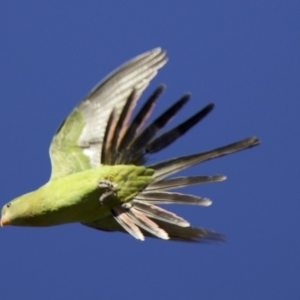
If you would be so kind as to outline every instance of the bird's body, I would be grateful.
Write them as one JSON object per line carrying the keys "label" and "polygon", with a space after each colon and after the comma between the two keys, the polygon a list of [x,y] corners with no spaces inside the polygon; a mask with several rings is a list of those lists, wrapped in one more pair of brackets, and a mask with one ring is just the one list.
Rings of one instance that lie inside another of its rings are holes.
{"label": "bird's body", "polygon": [[[18,217],[14,221],[13,225],[32,226],[50,226],[78,222],[91,222],[109,216],[111,208],[116,205],[124,203],[135,196],[137,193],[153,180],[152,175],[154,170],[141,166],[115,165],[117,166],[101,166],[72,174],[65,177],[52,180],[45,184],[35,191],[26,194],[14,200],[14,206],[19,208]],[[103,205],[99,200],[99,182],[103,180],[108,180],[117,185],[116,197],[109,204]],[[18,206],[18,200],[22,205]],[[12,205],[11,210],[15,209]]]}
{"label": "bird's body", "polygon": [[191,185],[221,181],[227,178],[222,175],[168,178],[169,176],[198,163],[248,148],[259,144],[259,140],[254,136],[226,146],[203,152],[176,158],[145,166],[146,157],[167,147],[200,121],[213,109],[214,105],[209,104],[181,124],[160,135],[157,134],[166,124],[185,104],[191,96],[187,93],[150,124],[145,125],[159,96],[164,91],[164,86],[159,86],[146,102],[133,119],[132,114],[135,104],[150,81],[167,61],[165,54],[160,48],[156,48],[133,59],[122,66],[99,83],[73,110],[57,130],[50,145],[50,154],[52,169],[50,180],[40,188],[17,198],[6,204],[2,210],[1,225],[30,226],[49,226],[79,222],[86,226],[105,231],[119,231],[126,232],[140,240],[144,240],[144,236],[185,241],[194,241],[223,240],[223,236],[209,229],[193,228],[187,221],[171,212],[160,207],[155,204],[189,204],[207,206],[211,204],[210,199],[169,191]]}

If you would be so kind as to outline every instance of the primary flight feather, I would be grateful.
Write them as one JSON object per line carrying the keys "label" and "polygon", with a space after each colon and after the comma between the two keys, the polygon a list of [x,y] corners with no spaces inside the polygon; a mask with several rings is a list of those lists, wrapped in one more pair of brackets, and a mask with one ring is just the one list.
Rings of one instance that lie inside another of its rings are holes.
{"label": "primary flight feather", "polygon": [[151,123],[146,125],[147,120],[164,89],[164,85],[159,86],[148,99],[136,115],[132,118],[134,108],[143,91],[157,72],[167,61],[166,52],[157,48],[138,56],[123,65],[103,79],[73,110],[60,126],[54,136],[50,146],[50,154],[52,169],[50,180],[39,189],[21,196],[4,205],[2,211],[1,226],[9,225],[24,226],[49,226],[75,222],[79,222],[86,226],[105,231],[119,231],[128,233],[137,239],[144,240],[145,236],[182,241],[195,241],[224,240],[223,235],[208,229],[191,227],[188,221],[156,204],[189,204],[207,206],[212,202],[207,198],[170,191],[190,185],[221,181],[227,178],[223,175],[183,177],[168,178],[171,175],[198,163],[248,148],[259,144],[259,139],[252,137],[209,151],[171,159],[151,165],[145,165],[147,155],[158,152],[172,143],[200,121],[213,109],[214,104],[209,104],[179,125],[160,135],[158,133],[189,100],[190,94],[184,95],[168,109]]}

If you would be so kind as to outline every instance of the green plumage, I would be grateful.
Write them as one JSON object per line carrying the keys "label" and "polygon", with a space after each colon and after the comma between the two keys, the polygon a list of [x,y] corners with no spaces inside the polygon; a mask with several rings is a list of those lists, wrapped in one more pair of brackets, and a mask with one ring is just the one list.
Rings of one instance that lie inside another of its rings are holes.
{"label": "green plumage", "polygon": [[189,222],[171,212],[154,204],[189,204],[207,206],[211,204],[210,199],[169,191],[191,185],[221,181],[227,178],[222,175],[166,178],[173,174],[198,163],[248,148],[259,144],[259,140],[254,136],[213,150],[168,160],[148,166],[143,166],[147,155],[160,151],[175,141],[205,117],[213,109],[214,104],[209,104],[181,124],[158,136],[159,132],[189,100],[191,94],[186,94],[150,124],[145,125],[159,96],[164,91],[164,85],[160,86],[148,99],[136,116],[132,118],[133,110],[139,97],[160,68],[167,62],[165,51],[157,48],[138,56],[123,65],[104,79],[76,106],[68,117],[64,120],[54,136],[50,146],[50,154],[52,169],[50,181],[35,191],[23,195],[7,203],[2,210],[1,225],[30,226],[49,226],[79,222],[86,226],[105,231],[125,231],[141,241],[146,236],[184,241],[201,241],[224,240],[224,236],[208,229],[190,227]]}
{"label": "green plumage", "polygon": [[[91,222],[109,215],[111,207],[125,202],[131,199],[148,184],[153,180],[153,170],[142,166],[121,166],[101,166],[97,168],[75,173],[62,178],[51,180],[47,183],[35,191],[24,195],[10,202],[9,210],[13,213],[17,213],[17,217],[10,220],[14,225],[33,226],[49,226],[75,222]],[[102,205],[99,200],[101,195],[101,191],[98,186],[99,180],[108,180],[117,186],[116,195],[113,200],[109,205]]]}
{"label": "green plumage", "polygon": [[82,171],[90,168],[89,158],[83,154],[82,150],[77,146],[77,142],[80,136],[85,125],[85,122],[82,114],[76,107],[72,112],[66,119],[59,128],[56,133],[52,140],[50,148],[50,155],[52,167],[51,180],[54,179],[63,177],[73,173]]}

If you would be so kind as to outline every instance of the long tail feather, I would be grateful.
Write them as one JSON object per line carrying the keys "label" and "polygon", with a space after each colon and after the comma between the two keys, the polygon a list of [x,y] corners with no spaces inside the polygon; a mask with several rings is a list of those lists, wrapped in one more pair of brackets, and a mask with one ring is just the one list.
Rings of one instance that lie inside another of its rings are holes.
{"label": "long tail feather", "polygon": [[171,240],[177,241],[205,243],[210,242],[221,242],[226,240],[224,235],[216,232],[215,231],[203,228],[185,227],[181,227],[171,224],[163,222],[157,220],[156,223],[167,232]]}
{"label": "long tail feather", "polygon": [[152,183],[146,187],[145,191],[149,191],[166,190],[182,188],[188,186],[198,184],[208,183],[213,182],[222,181],[226,179],[226,176],[222,175],[215,175],[213,176],[199,176],[183,177],[179,177],[173,178],[166,180],[156,181]]}
{"label": "long tail feather", "polygon": [[156,181],[160,180],[172,174],[191,166],[211,159],[230,154],[231,153],[243,150],[254,146],[260,143],[259,139],[255,137],[251,137],[240,141],[226,146],[217,148],[209,151],[181,157],[172,159],[165,161],[149,166],[149,168],[154,168],[155,172],[154,176]]}
{"label": "long tail feather", "polygon": [[208,206],[212,204],[212,201],[206,198],[197,197],[197,196],[179,193],[167,192],[141,192],[133,199],[136,201],[140,201],[148,203],[165,204],[191,204],[195,205]]}
{"label": "long tail feather", "polygon": [[[225,236],[212,230],[203,228],[184,227],[176,224],[148,216],[162,229],[167,232],[170,240],[176,241],[204,243],[211,242],[219,242],[225,241]],[[127,228],[126,222],[130,222],[131,227],[133,222],[132,222],[127,215],[126,215],[120,217],[127,220],[124,222],[119,220],[112,216],[107,217],[96,221],[87,223],[83,223],[83,225],[100,230],[109,232],[113,231],[117,231],[129,233],[136,238],[143,241],[145,238],[144,236],[154,237],[156,238],[158,237],[143,229],[138,229],[136,233],[129,228]],[[125,226],[121,225],[125,223]]]}
{"label": "long tail feather", "polygon": [[127,215],[136,225],[145,230],[154,236],[165,240],[169,239],[167,232],[162,229],[154,222],[150,219],[144,214],[132,207],[128,210]]}
{"label": "long tail feather", "polygon": [[139,228],[131,219],[127,214],[126,210],[125,212],[121,207],[116,207],[112,209],[112,212],[113,216],[115,219],[122,227],[123,228],[135,238],[143,241],[144,240],[144,236],[140,229]]}
{"label": "long tail feather", "polygon": [[134,201],[133,200],[135,209],[138,210],[145,215],[151,218],[162,221],[168,223],[183,227],[187,227],[190,226],[189,222],[178,216],[177,215],[162,208],[145,202],[146,203]]}

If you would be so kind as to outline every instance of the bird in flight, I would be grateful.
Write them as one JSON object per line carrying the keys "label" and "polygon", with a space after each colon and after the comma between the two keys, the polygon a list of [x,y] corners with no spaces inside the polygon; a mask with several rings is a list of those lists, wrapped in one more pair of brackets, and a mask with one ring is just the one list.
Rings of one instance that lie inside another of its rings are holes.
{"label": "bird in flight", "polygon": [[50,146],[50,155],[52,170],[49,181],[38,189],[18,197],[4,205],[2,211],[1,226],[11,225],[20,226],[50,226],[78,222],[89,227],[104,231],[118,231],[127,233],[139,240],[144,240],[146,236],[167,240],[199,242],[223,240],[224,236],[210,229],[191,227],[189,222],[176,214],[157,205],[160,204],[186,204],[209,206],[212,202],[207,198],[171,191],[192,185],[221,181],[227,178],[223,175],[203,176],[170,176],[184,169],[199,163],[258,145],[260,141],[255,137],[250,137],[216,149],[165,160],[161,162],[147,165],[147,156],[160,151],[175,141],[210,113],[215,104],[210,103],[182,123],[163,133],[159,133],[163,128],[189,100],[190,94],[184,95],[153,121],[148,124],[147,121],[159,97],[165,89],[164,85],[159,86],[150,96],[138,112],[133,116],[134,107],[151,80],[167,62],[166,52],[159,48],[155,48],[132,59],[104,78],[73,110],[56,131]]}

